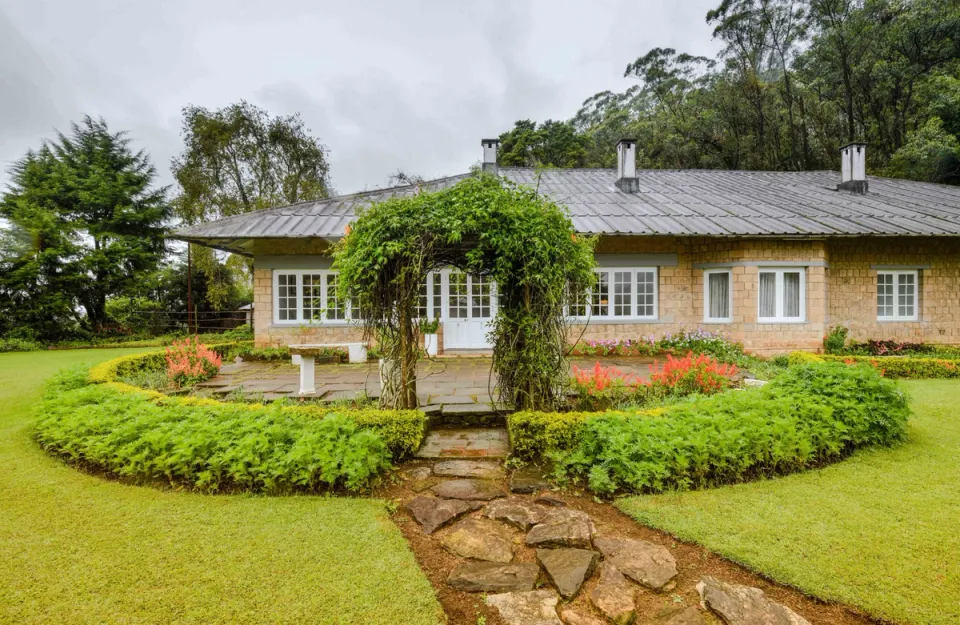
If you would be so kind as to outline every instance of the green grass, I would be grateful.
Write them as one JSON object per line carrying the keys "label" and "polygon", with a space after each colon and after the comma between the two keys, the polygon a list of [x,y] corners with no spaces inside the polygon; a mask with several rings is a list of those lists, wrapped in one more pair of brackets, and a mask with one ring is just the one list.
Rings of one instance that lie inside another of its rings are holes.
{"label": "green grass", "polygon": [[401,534],[390,521],[381,500],[314,497],[205,496],[129,486],[81,473],[45,455],[30,438],[30,411],[45,379],[62,366],[103,360],[138,349],[0,354],[0,623],[401,623],[434,624],[444,619],[430,584],[419,569]]}
{"label": "green grass", "polygon": [[697,492],[625,498],[617,506],[641,522],[662,529],[686,541],[695,542],[763,574],[821,598],[851,605],[875,617],[903,624],[946,625],[960,623],[960,393],[959,381],[934,380],[901,382],[913,399],[908,443],[895,448],[860,451],[848,460],[826,468],[773,480]]}

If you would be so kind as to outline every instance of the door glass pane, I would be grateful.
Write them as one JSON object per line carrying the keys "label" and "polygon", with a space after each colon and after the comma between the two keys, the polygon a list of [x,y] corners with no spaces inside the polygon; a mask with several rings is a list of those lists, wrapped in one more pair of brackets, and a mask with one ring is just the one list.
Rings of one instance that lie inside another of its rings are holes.
{"label": "door glass pane", "polygon": [[578,292],[569,294],[569,314],[573,317],[586,317],[587,313],[587,298],[589,297],[588,293],[579,290]]}
{"label": "door glass pane", "polygon": [[442,275],[438,272],[430,274],[433,286],[432,295],[433,310],[432,311],[432,319],[437,319],[441,317],[442,303],[442,292],[441,288],[442,280]]}
{"label": "door glass pane", "polygon": [[730,317],[729,295],[730,293],[730,274],[726,273],[712,273],[708,275],[708,286],[709,302],[708,306],[709,318],[714,319],[726,319]]}
{"label": "door glass pane", "polygon": [[893,274],[878,274],[877,278],[878,282],[877,293],[877,311],[878,317],[890,317],[894,316],[894,278]]}
{"label": "door glass pane", "polygon": [[631,291],[632,289],[632,279],[631,272],[627,271],[616,271],[614,274],[614,316],[633,316]]}
{"label": "door glass pane", "polygon": [[801,280],[801,276],[800,272],[784,272],[783,277],[784,300],[783,303],[783,316],[786,318],[796,319],[801,317],[800,302]]}
{"label": "door glass pane", "polygon": [[591,298],[592,304],[592,315],[604,317],[609,315],[609,272],[599,272],[597,282],[593,289]]}
{"label": "door glass pane", "polygon": [[906,273],[902,274],[898,274],[898,316],[903,317],[913,317],[915,312],[915,299],[916,293],[915,274],[911,273]]}
{"label": "door glass pane", "polygon": [[486,319],[491,317],[491,283],[490,278],[479,276],[472,276],[471,299],[471,317],[477,319]]}
{"label": "door glass pane", "polygon": [[759,275],[759,314],[760,318],[772,318],[776,317],[776,273],[772,272],[761,272]]}
{"label": "door glass pane", "polygon": [[283,321],[297,320],[297,295],[296,274],[279,274],[277,278],[278,298],[278,320]]}
{"label": "door glass pane", "polygon": [[303,274],[303,314],[305,321],[322,320],[322,275],[318,274]]}
{"label": "door glass pane", "polygon": [[643,317],[651,317],[655,316],[656,310],[655,304],[656,290],[656,271],[637,271],[637,315]]}
{"label": "door glass pane", "polygon": [[428,318],[428,285],[426,276],[422,282],[421,281],[416,313],[416,317],[420,319],[424,319]]}
{"label": "door glass pane", "polygon": [[449,317],[453,319],[466,319],[468,315],[467,290],[467,275],[462,272],[457,271],[449,273],[448,296],[448,307]]}
{"label": "door glass pane", "polygon": [[327,297],[326,308],[326,315],[327,319],[336,320],[340,320],[345,319],[345,308],[337,294],[338,274],[326,274]]}

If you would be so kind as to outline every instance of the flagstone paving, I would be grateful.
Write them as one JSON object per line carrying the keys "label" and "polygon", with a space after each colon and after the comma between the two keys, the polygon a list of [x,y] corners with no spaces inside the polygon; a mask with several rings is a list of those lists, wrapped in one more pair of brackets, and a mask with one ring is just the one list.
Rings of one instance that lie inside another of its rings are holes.
{"label": "flagstone paving", "polygon": [[[377,363],[351,364],[317,364],[315,368],[315,394],[299,395],[299,367],[288,362],[242,361],[223,365],[218,376],[195,387],[203,393],[220,396],[234,395],[248,399],[300,398],[323,402],[353,400],[364,396],[373,399],[380,397],[380,383]],[[430,407],[431,418],[439,424],[454,426],[503,424],[476,421],[476,417],[506,409],[496,404],[498,392],[489,357],[446,356],[422,361],[418,365],[418,400],[422,407]],[[604,366],[612,366],[627,374],[645,378],[649,376],[649,367],[656,361],[648,358],[598,358],[571,360],[571,368],[590,369],[599,361]]]}
{"label": "flagstone paving", "polygon": [[[646,541],[616,535],[606,523],[598,528],[589,514],[557,499],[550,500],[563,505],[548,507],[536,503],[548,499],[529,490],[505,498],[506,470],[491,461],[460,461],[420,464],[399,474],[405,480],[437,479],[432,496],[418,495],[407,498],[404,508],[417,524],[415,530],[455,559],[440,583],[452,592],[478,594],[506,625],[589,625],[643,623],[654,625],[704,625],[720,621],[734,625],[811,625],[788,607],[770,599],[761,589],[720,580],[708,574],[697,575],[696,591],[700,605],[685,605],[679,595],[668,596],[679,573],[671,548]],[[540,479],[535,472],[528,468],[526,477]],[[662,599],[651,601],[648,593],[654,593]],[[541,480],[543,490],[549,486]]]}

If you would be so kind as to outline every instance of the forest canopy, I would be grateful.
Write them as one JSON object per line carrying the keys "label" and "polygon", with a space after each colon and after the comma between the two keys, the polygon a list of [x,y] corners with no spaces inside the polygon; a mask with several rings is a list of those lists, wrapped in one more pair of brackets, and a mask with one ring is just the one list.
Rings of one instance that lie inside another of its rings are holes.
{"label": "forest canopy", "polygon": [[654,48],[626,65],[624,74],[633,84],[623,91],[603,91],[588,98],[568,121],[517,121],[514,128],[501,134],[501,164],[570,167],[614,167],[616,141],[623,136],[638,139],[638,167],[779,170],[838,169],[838,147],[853,140],[868,142],[868,169],[872,174],[954,184],[960,182],[960,3],[951,0],[723,0],[704,16],[721,48],[716,58],[694,56],[669,48]]}

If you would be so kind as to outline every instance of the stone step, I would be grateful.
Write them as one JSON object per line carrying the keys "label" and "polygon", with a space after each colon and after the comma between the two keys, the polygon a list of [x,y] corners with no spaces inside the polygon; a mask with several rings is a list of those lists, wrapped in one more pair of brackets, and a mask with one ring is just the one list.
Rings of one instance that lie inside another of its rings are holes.
{"label": "stone step", "polygon": [[499,427],[448,428],[443,427],[433,429],[429,431],[421,447],[414,456],[421,458],[438,458],[443,459],[466,458],[502,458],[508,456],[510,449],[506,428]]}

